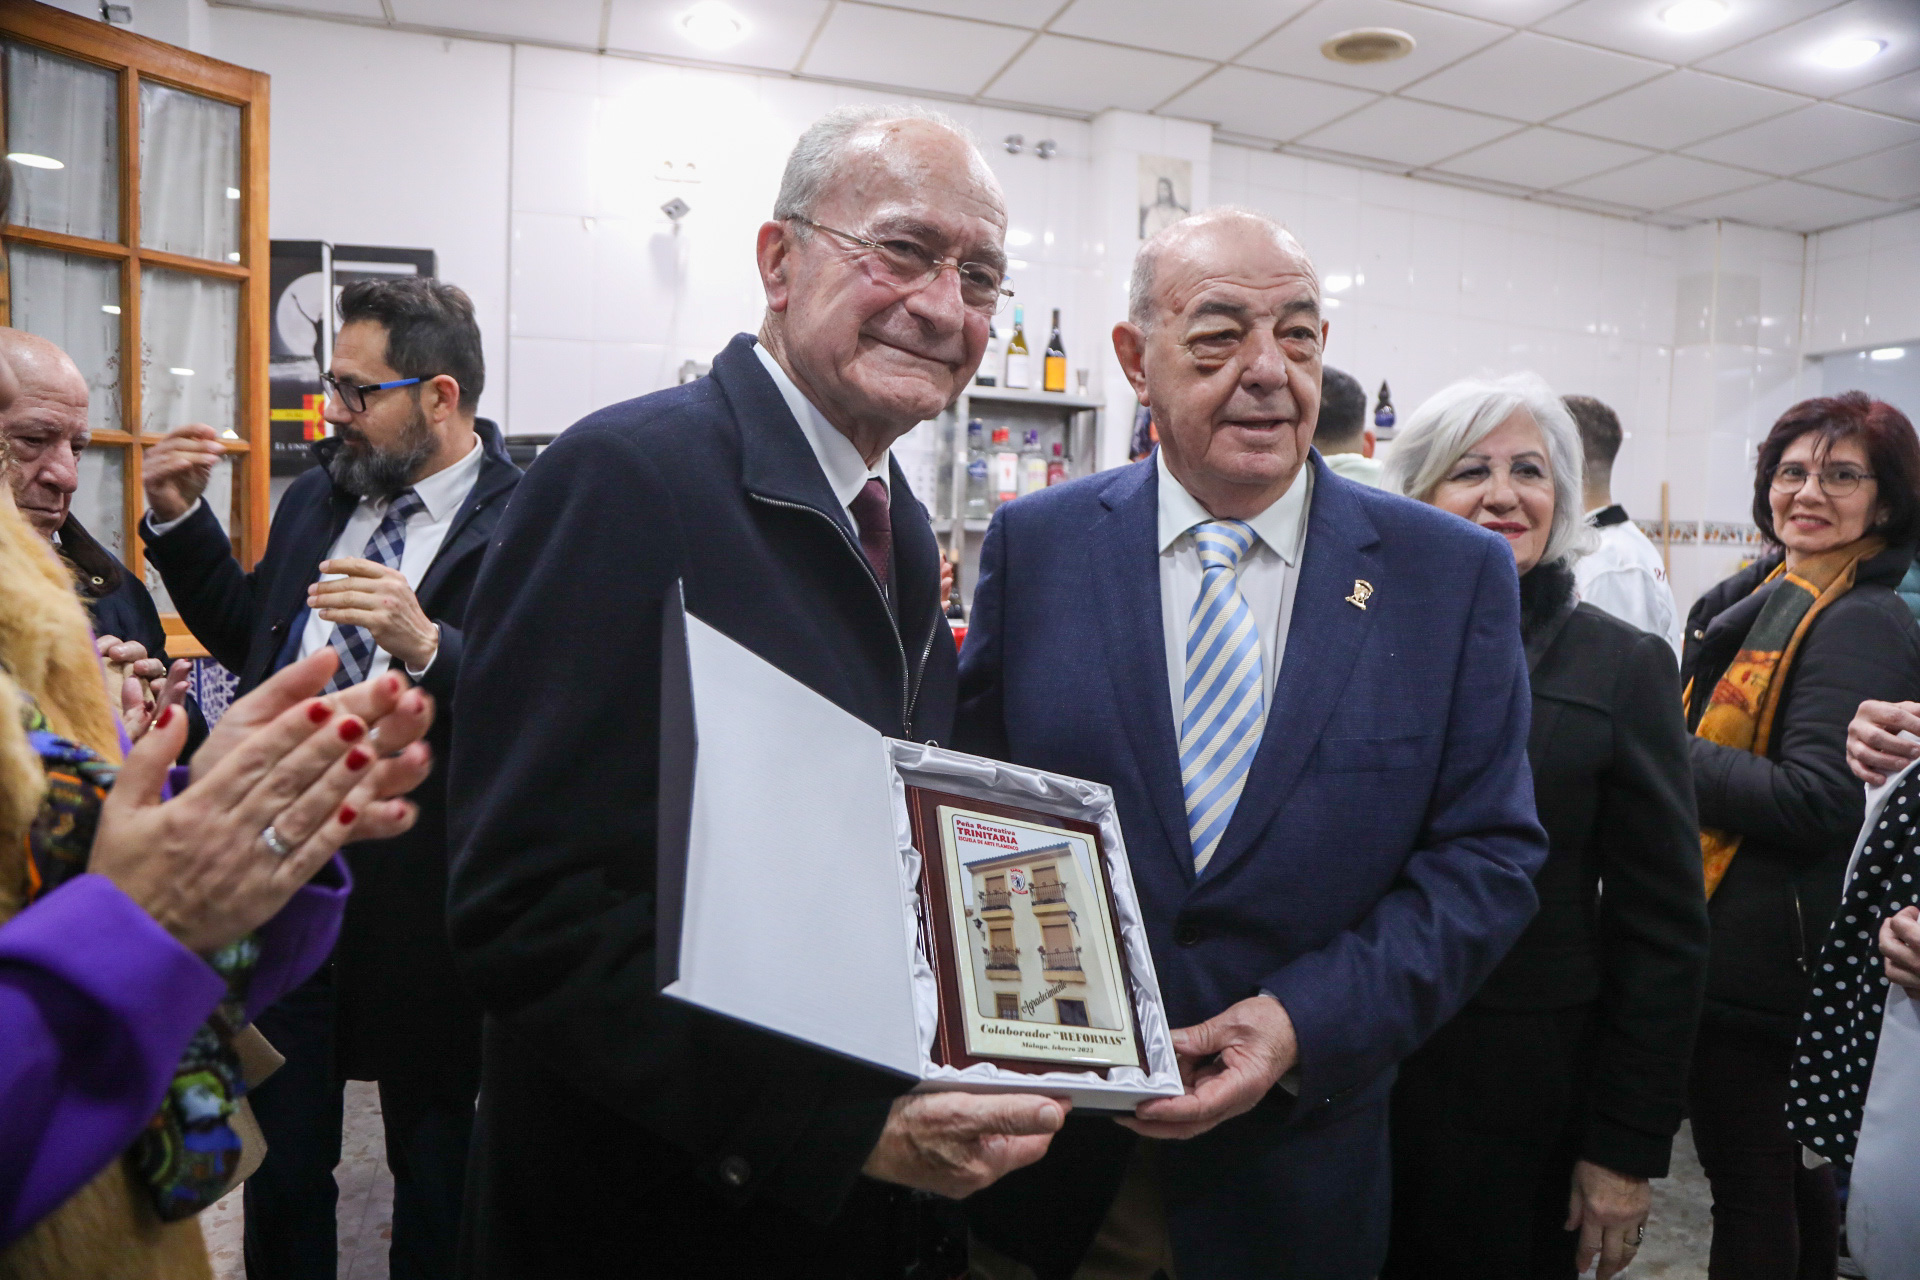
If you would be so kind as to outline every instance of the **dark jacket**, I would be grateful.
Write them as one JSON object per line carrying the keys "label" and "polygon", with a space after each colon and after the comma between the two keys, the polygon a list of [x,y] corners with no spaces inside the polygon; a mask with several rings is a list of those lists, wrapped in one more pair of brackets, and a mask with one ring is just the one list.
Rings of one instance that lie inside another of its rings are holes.
{"label": "dark jacket", "polygon": [[[1823,611],[1808,630],[1786,679],[1765,757],[1693,738],[1690,747],[1700,822],[1745,837],[1709,905],[1713,932],[1705,1016],[1719,1024],[1758,1030],[1791,1042],[1808,988],[1807,969],[1836,911],[1845,866],[1864,814],[1864,790],[1845,764],[1846,729],[1862,700],[1920,700],[1920,627],[1894,590],[1913,559],[1912,546],[1889,548],[1860,566],[1855,587]],[[1716,682],[1727,668],[1772,588],[1754,590],[1779,560],[1772,555],[1733,575],[1703,594],[1689,615],[1681,676],[1690,683],[1689,726],[1697,726]]]}
{"label": "dark jacket", "polygon": [[957,670],[953,640],[938,605],[938,552],[927,517],[896,463],[891,476],[895,606],[890,612],[808,442],[743,334],[715,358],[712,376],[601,410],[568,429],[539,457],[510,506],[474,597],[452,766],[455,855],[450,900],[454,950],[488,1012],[486,1055],[463,1250],[464,1274],[485,1277],[900,1275],[892,1232],[906,1197],[858,1175],[906,1081],[663,998],[656,990],[656,861],[662,602],[678,580],[689,611],[883,734],[950,741]]}
{"label": "dark jacket", "polygon": [[[1157,465],[1152,459],[1045,490],[1000,508],[987,533],[963,662],[961,747],[1111,786],[1167,1012],[1173,1027],[1192,1026],[1264,990],[1288,1009],[1299,1043],[1297,1095],[1276,1086],[1256,1108],[1188,1141],[1162,1143],[1156,1154],[1179,1275],[1185,1280],[1374,1275],[1385,1247],[1388,1196],[1387,1099],[1396,1064],[1455,1012],[1503,956],[1536,908],[1531,878],[1545,856],[1524,755],[1529,713],[1512,556],[1501,538],[1433,508],[1339,478],[1315,453],[1308,523],[1289,632],[1261,739],[1227,828],[1203,873],[1194,868],[1161,619]],[[1046,1277],[1072,1274],[1111,1203],[1136,1138],[1105,1116],[1074,1116],[1046,1157],[965,1202],[975,1232]]]}
{"label": "dark jacket", "polygon": [[59,533],[59,551],[74,571],[81,598],[89,613],[96,636],[110,636],[143,645],[149,657],[171,664],[166,649],[166,635],[157,609],[146,586],[83,527],[77,518],[69,514]]}
{"label": "dark jacket", "polygon": [[1679,682],[1668,644],[1590,605],[1572,603],[1572,574],[1549,565],[1523,579],[1533,711],[1528,750],[1538,814],[1548,833],[1551,853],[1535,880],[1540,912],[1476,997],[1476,1008],[1537,1013],[1585,1004],[1596,1005],[1581,1157],[1628,1175],[1665,1177],[1672,1138],[1682,1117],[1691,1046],[1705,982],[1709,932]]}
{"label": "dark jacket", "polygon": [[[438,625],[442,643],[420,684],[437,699],[437,717],[428,739],[437,759],[433,775],[411,794],[421,810],[414,829],[394,839],[347,847],[356,885],[334,956],[338,1014],[335,1031],[340,1070],[349,1078],[370,1079],[475,1068],[479,1051],[479,1010],[458,978],[445,934],[447,843],[446,760],[455,716],[455,686],[463,660],[468,600],[493,531],[519,477],[491,423],[476,424],[486,454],[475,483],[416,593],[422,609]],[[147,556],[158,568],[183,619],[216,660],[240,676],[240,696],[270,676],[294,626],[304,625],[307,590],[359,500],[334,486],[327,466],[339,444],[331,437],[313,446],[321,465],[304,472],[287,490],[273,519],[265,554],[250,573],[234,560],[229,538],[206,506],[160,538],[147,535]]]}

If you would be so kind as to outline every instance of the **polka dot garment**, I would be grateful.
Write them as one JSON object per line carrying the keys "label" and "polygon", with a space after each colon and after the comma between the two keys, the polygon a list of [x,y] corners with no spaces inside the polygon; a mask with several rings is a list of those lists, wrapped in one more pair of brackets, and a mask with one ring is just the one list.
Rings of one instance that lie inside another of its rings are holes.
{"label": "polka dot garment", "polygon": [[1852,1165],[1889,984],[1877,941],[1882,920],[1920,898],[1920,770],[1915,769],[1898,784],[1878,816],[1871,837],[1860,850],[1842,896],[1841,907],[1813,968],[1813,982],[1790,1073],[1789,1128],[1805,1147],[1842,1165]]}

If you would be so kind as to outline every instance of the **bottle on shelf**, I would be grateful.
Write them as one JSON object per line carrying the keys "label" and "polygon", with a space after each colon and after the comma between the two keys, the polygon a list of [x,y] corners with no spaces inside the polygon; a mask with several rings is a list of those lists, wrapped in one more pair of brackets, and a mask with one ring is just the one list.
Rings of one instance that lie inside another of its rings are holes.
{"label": "bottle on shelf", "polygon": [[1391,402],[1389,384],[1383,380],[1379,390],[1374,416],[1374,425],[1379,431],[1392,430],[1398,417]]}
{"label": "bottle on shelf", "polygon": [[1043,389],[1049,392],[1064,393],[1067,389],[1067,360],[1060,329],[1060,309],[1054,308],[1052,314],[1052,325],[1050,338],[1044,355],[1043,374]]}
{"label": "bottle on shelf", "polygon": [[1064,454],[1062,443],[1056,442],[1052,445],[1051,456],[1046,465],[1046,485],[1050,487],[1056,484],[1062,483],[1068,479],[1067,464]]}
{"label": "bottle on shelf", "polygon": [[967,424],[967,444],[966,482],[963,518],[984,519],[991,515],[992,505],[989,499],[989,467],[983,423],[977,418]]}
{"label": "bottle on shelf", "polygon": [[1038,429],[1028,429],[1025,433],[1020,462],[1019,493],[1023,496],[1047,487],[1047,460],[1041,450]]}
{"label": "bottle on shelf", "polygon": [[1019,455],[1013,450],[1009,428],[999,425],[993,429],[991,439],[993,449],[990,460],[991,497],[995,507],[1012,500],[1019,495]]}
{"label": "bottle on shelf", "polygon": [[1015,305],[1014,327],[1006,348],[1003,385],[1010,389],[1027,389],[1031,387],[1029,347],[1024,333],[1024,306]]}
{"label": "bottle on shelf", "polygon": [[985,354],[975,379],[976,385],[991,387],[998,385],[1004,359],[1005,348],[997,324],[990,322],[989,339]]}

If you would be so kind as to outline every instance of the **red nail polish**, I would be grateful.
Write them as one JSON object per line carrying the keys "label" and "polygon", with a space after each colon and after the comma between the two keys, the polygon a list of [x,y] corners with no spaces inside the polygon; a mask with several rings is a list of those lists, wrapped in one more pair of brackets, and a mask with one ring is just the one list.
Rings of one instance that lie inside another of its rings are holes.
{"label": "red nail polish", "polygon": [[371,760],[371,755],[362,748],[356,747],[349,751],[345,759],[346,767],[351,771],[357,771],[365,767]]}
{"label": "red nail polish", "polygon": [[316,701],[310,707],[308,713],[310,721],[316,725],[324,724],[332,715],[332,709],[322,701]]}
{"label": "red nail polish", "polygon": [[164,729],[171,723],[175,708],[171,705],[167,705],[160,713],[154,722],[155,728]]}
{"label": "red nail polish", "polygon": [[351,826],[357,819],[358,813],[352,806],[344,806],[339,810],[338,819],[342,826]]}
{"label": "red nail polish", "polygon": [[365,725],[357,719],[350,718],[342,722],[339,728],[339,733],[342,739],[348,742],[354,742],[363,736],[366,731]]}

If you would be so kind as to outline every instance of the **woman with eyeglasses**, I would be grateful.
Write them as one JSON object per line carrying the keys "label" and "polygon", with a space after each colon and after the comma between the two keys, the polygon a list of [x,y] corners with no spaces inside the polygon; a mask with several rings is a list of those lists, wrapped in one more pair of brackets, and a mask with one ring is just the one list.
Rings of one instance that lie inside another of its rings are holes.
{"label": "woman with eyeglasses", "polygon": [[1920,539],[1920,445],[1904,415],[1861,392],[1797,403],[1779,419],[1760,448],[1753,497],[1753,518],[1773,551],[1710,589],[1690,612],[1682,669],[1712,937],[1707,995],[1688,1094],[1694,1137],[1715,1200],[1710,1280],[1804,1280],[1835,1275],[1838,1222],[1831,1165],[1810,1168],[1788,1123],[1793,1046],[1811,996],[1826,997],[1815,963],[1836,911],[1848,857],[1863,816],[1864,796],[1846,761],[1847,727],[1863,700],[1920,700],[1920,629],[1895,591]]}

